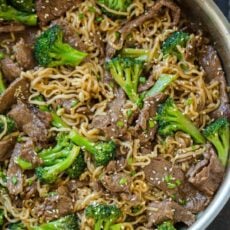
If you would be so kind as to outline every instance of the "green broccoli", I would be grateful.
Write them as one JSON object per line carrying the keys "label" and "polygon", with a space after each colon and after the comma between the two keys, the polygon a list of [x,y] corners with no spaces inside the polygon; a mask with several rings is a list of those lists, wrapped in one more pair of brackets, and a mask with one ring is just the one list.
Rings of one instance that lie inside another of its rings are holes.
{"label": "green broccoli", "polygon": [[77,50],[73,48],[68,44],[63,42],[63,32],[60,26],[56,25],[54,25],[45,31],[36,39],[34,51],[35,53],[35,57],[39,65],[46,67],[54,67],[62,65],[68,65],[74,67],[80,64],[87,55],[86,53]]}
{"label": "green broccoli", "polygon": [[203,134],[206,138],[209,141],[214,145],[216,149],[220,160],[224,166],[227,164],[229,150],[230,144],[229,145],[230,136],[229,121],[225,118],[219,118],[213,122],[206,127],[203,132]]}
{"label": "green broccoli", "polygon": [[79,220],[77,216],[75,214],[72,214],[65,216],[53,221],[46,223],[43,224],[39,226],[31,227],[30,230],[65,230],[80,230],[79,224]]}
{"label": "green broccoli", "polygon": [[[90,141],[86,138],[81,135],[74,130],[72,130],[66,139],[70,138],[71,141],[85,150],[92,154],[94,158],[96,166],[107,165],[109,161],[113,160],[115,156],[116,148],[116,144],[112,141],[95,143]],[[52,119],[52,123],[55,127],[62,128],[70,128],[55,112],[51,110],[46,106],[43,105],[38,107],[44,111],[48,111],[51,113]],[[83,171],[84,165],[80,164],[79,168],[75,168],[73,163],[73,168],[71,169],[73,170],[69,170],[69,173],[70,177],[74,175],[76,172],[72,175],[73,171],[74,168],[80,170],[78,171]],[[83,160],[79,155],[79,162],[83,162]],[[40,101],[43,101],[40,96]],[[44,150],[44,152],[48,151],[49,150]],[[72,173],[70,173],[70,171],[72,171]]]}
{"label": "green broccoli", "polygon": [[4,57],[5,56],[3,52],[0,51],[0,59],[1,61]]}
{"label": "green broccoli", "polygon": [[18,156],[17,158],[16,156],[15,163],[20,166],[20,168],[24,170],[28,170],[33,169],[33,164],[30,162]]}
{"label": "green broccoli", "polygon": [[165,74],[161,74],[158,79],[155,83],[152,88],[147,91],[145,95],[147,97],[153,96],[159,93],[164,91],[171,83],[177,79],[177,75]]}
{"label": "green broccoli", "polygon": [[[98,3],[102,6],[103,10],[103,12],[107,13],[106,7],[110,9],[113,11],[124,12],[126,12],[128,7],[129,7],[132,2],[132,0],[98,0]],[[111,11],[108,12],[111,13]],[[103,7],[104,5],[105,7]]]}
{"label": "green broccoli", "polygon": [[120,224],[115,224],[111,226],[110,226],[109,230],[124,230],[125,228],[124,224],[122,223],[118,223]]}
{"label": "green broccoli", "polygon": [[2,209],[0,209],[0,228],[4,223],[4,210]]}
{"label": "green broccoli", "polygon": [[162,48],[163,56],[174,55],[180,60],[182,59],[182,56],[177,47],[178,46],[185,47],[190,37],[191,36],[187,33],[179,31],[177,31],[173,33],[163,42]]}
{"label": "green broccoli", "polygon": [[75,179],[79,178],[81,174],[85,171],[86,166],[87,166],[85,161],[84,158],[84,154],[81,150],[80,152],[76,159],[73,163],[70,168],[68,168],[66,172],[71,179]]}
{"label": "green broccoli", "polygon": [[157,122],[158,120],[159,127],[158,131],[160,135],[165,136],[170,135],[175,132],[180,130],[188,134],[193,138],[196,143],[201,144],[205,143],[205,140],[198,129],[195,126],[186,116],[182,114],[175,104],[172,98],[168,98],[165,103],[164,103],[159,107],[157,116],[156,117]]}
{"label": "green broccoli", "polygon": [[135,58],[139,60],[147,61],[149,59],[150,51],[146,49],[129,48],[123,48],[120,54],[123,57]]}
{"label": "green broccoli", "polygon": [[7,126],[7,134],[12,133],[16,128],[16,124],[13,119],[9,118],[9,117],[4,115],[0,115],[0,133],[3,132],[3,131],[5,127],[5,123]]}
{"label": "green broccoli", "polygon": [[95,162],[96,166],[103,166],[108,164],[109,162],[110,161],[114,159],[116,150],[116,146],[114,142],[112,141],[104,142],[100,142],[96,143],[92,142],[86,138],[82,136],[74,130],[71,130],[69,135],[72,142],[81,147],[85,150],[92,154]]}
{"label": "green broccoli", "polygon": [[25,12],[31,13],[35,12],[35,4],[34,0],[9,0],[9,2],[12,6],[18,10]]}
{"label": "green broccoli", "polygon": [[0,71],[0,96],[6,89],[6,88],[5,84],[2,73]]}
{"label": "green broccoli", "polygon": [[[55,111],[53,111],[51,107],[47,105],[40,105],[38,106],[39,110],[40,110],[44,112],[49,112],[51,114],[52,120],[52,125],[57,128],[69,128],[69,126],[57,115]],[[43,96],[41,95],[39,95],[33,99],[35,99],[35,101],[44,102],[45,102],[45,100]]]}
{"label": "green broccoli", "polygon": [[22,222],[15,222],[17,223],[13,223],[9,224],[8,228],[6,229],[11,230],[26,230],[27,229]]}
{"label": "green broccoli", "polygon": [[176,229],[173,224],[173,223],[169,221],[166,221],[162,223],[163,224],[158,225],[157,230],[176,230]]}
{"label": "green broccoli", "polygon": [[0,0],[0,19],[3,20],[9,21],[13,21],[25,24],[26,25],[33,26],[37,25],[37,15],[35,14],[24,12],[20,11],[9,5],[8,4],[6,0]]}
{"label": "green broccoli", "polygon": [[127,58],[117,57],[107,62],[107,67],[110,71],[112,76],[114,79],[126,93],[129,98],[132,102],[137,103],[139,99],[139,96],[137,92],[139,80],[139,78],[142,72],[144,63],[143,61],[131,58]]}
{"label": "green broccoli", "polygon": [[105,230],[109,230],[110,228],[113,224],[121,215],[122,214],[119,208],[118,209],[115,205],[101,204],[91,204],[93,205],[89,205],[85,210],[85,214],[87,218],[93,218],[95,222],[94,225],[94,230],[101,230],[101,229]]}
{"label": "green broccoli", "polygon": [[80,152],[80,147],[76,146],[70,142],[70,141],[67,134],[61,134],[57,136],[57,141],[56,145],[52,148],[46,149],[41,151],[38,155],[43,161],[43,165],[37,168],[36,169],[37,178],[46,183],[52,183],[56,181],[58,177],[58,175],[67,170],[75,161]]}

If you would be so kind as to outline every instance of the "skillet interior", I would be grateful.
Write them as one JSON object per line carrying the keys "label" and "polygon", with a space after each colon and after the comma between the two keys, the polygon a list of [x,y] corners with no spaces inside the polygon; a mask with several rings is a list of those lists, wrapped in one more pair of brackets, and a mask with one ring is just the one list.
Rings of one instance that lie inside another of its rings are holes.
{"label": "skillet interior", "polygon": [[[188,15],[185,15],[192,19],[192,21],[197,23],[209,36],[215,45],[215,49],[216,48],[222,61],[222,64],[224,68],[228,85],[230,85],[230,29],[230,25],[227,20],[219,9],[216,5],[212,0],[178,0],[179,5],[181,6]],[[208,227],[208,226],[214,219],[218,214],[230,198],[230,164],[228,164],[226,176],[219,190],[211,203],[205,211],[199,214],[198,219],[189,229],[192,230],[202,230]]]}

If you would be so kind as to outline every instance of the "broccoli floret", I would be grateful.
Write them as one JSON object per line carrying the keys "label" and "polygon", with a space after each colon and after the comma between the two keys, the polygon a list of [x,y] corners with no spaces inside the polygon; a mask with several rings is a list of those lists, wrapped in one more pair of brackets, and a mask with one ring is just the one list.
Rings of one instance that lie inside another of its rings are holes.
{"label": "broccoli floret", "polygon": [[[81,135],[74,130],[73,129],[67,137],[67,141],[69,137],[71,141],[82,148],[92,154],[95,161],[96,166],[108,165],[109,161],[110,161],[114,159],[116,150],[116,146],[114,142],[112,141],[95,143],[90,141],[86,138]],[[47,107],[42,105],[42,109],[47,112],[47,110],[51,113],[52,117],[52,123],[55,127],[62,128],[70,128],[55,112],[51,110]],[[85,164],[81,164],[83,163],[83,158],[81,159],[79,155],[79,162],[81,166],[79,169],[79,172],[83,170],[84,167],[85,169]],[[49,150],[44,150],[43,154],[39,154],[42,158],[42,155],[50,155],[50,150]]]}
{"label": "broccoli floret", "polygon": [[164,103],[159,107],[157,116],[156,117],[157,122],[158,120],[159,127],[158,131],[160,135],[165,136],[170,135],[175,132],[180,130],[188,134],[193,138],[196,143],[201,144],[205,143],[205,139],[204,138],[200,132],[190,120],[182,114],[177,107],[174,102],[172,98],[168,98],[165,103]]}
{"label": "broccoli floret", "polygon": [[176,229],[173,224],[173,223],[169,221],[166,221],[164,222],[160,225],[158,225],[157,230],[176,230]]}
{"label": "broccoli floret", "polygon": [[37,16],[38,15],[25,12],[20,11],[9,5],[8,5],[6,0],[0,0],[0,19],[3,20],[9,21],[13,21],[25,24],[26,25],[32,26],[37,25]]}
{"label": "broccoli floret", "polygon": [[0,209],[0,228],[4,223],[4,210],[2,209]]}
{"label": "broccoli floret", "polygon": [[43,224],[39,226],[36,226],[29,229],[33,230],[78,230],[80,229],[79,225],[79,221],[78,217],[74,214],[70,214],[70,215],[65,216],[53,221],[46,223]]}
{"label": "broccoli floret", "polygon": [[[132,2],[132,0],[98,0],[98,2],[102,7],[104,6],[114,11],[122,12],[126,12],[128,7],[129,7]],[[107,13],[107,12],[106,8],[103,8],[103,12]],[[111,11],[108,12],[111,13]]]}
{"label": "broccoli floret", "polygon": [[55,151],[53,153],[52,151],[47,155],[42,152],[42,154],[38,154],[44,162],[42,166],[36,168],[36,174],[39,180],[40,180],[45,183],[51,183],[55,182],[58,178],[58,175],[68,169],[73,163],[77,157],[80,151],[80,147],[74,145],[70,143],[68,147],[64,148],[59,151],[55,152],[58,147],[54,146]]}
{"label": "broccoli floret", "polygon": [[150,53],[150,51],[146,49],[129,48],[123,48],[125,49],[122,49],[121,53],[120,53],[122,57],[137,58],[135,59],[146,61],[148,60]]}
{"label": "broccoli floret", "polygon": [[42,151],[38,153],[38,155],[43,161],[45,165],[52,165],[54,160],[56,159],[65,158],[68,154],[68,153],[72,148],[68,135],[65,133],[59,133],[56,137],[56,145],[47,149],[43,149]]}
{"label": "broccoli floret", "polygon": [[116,146],[114,142],[112,141],[104,142],[100,142],[96,143],[92,142],[86,138],[82,136],[74,130],[71,130],[70,135],[69,135],[72,142],[81,147],[85,150],[92,154],[95,162],[96,166],[103,166],[108,164],[109,162],[110,161],[114,159],[116,150]]}
{"label": "broccoli floret", "polygon": [[0,96],[6,89],[6,88],[5,84],[2,73],[0,71]]}
{"label": "broccoli floret", "polygon": [[63,32],[60,26],[56,25],[51,27],[44,32],[36,39],[34,51],[35,53],[35,57],[39,65],[46,67],[54,67],[62,65],[68,65],[74,67],[80,64],[87,55],[86,53],[77,50],[73,48],[68,44],[63,42]]}
{"label": "broccoli floret", "polygon": [[191,36],[187,33],[179,31],[176,31],[167,38],[163,43],[162,47],[162,51],[164,56],[173,55],[174,55],[180,60],[182,59],[182,55],[181,54],[177,48],[177,46],[185,47],[190,37]]}
{"label": "broccoli floret", "polygon": [[230,136],[229,121],[225,118],[219,118],[213,122],[206,127],[203,132],[203,134],[207,139],[209,141],[214,145],[216,149],[220,160],[224,166],[227,164],[229,150],[230,144],[229,145]]}
{"label": "broccoli floret", "polygon": [[68,176],[72,179],[76,179],[80,177],[80,176],[85,170],[86,166],[87,166],[85,161],[84,158],[84,153],[81,151],[77,157],[76,159],[71,166],[67,171]]}
{"label": "broccoli floret", "polygon": [[10,230],[26,230],[26,228],[22,222],[19,222],[10,224],[9,225],[7,229]]}
{"label": "broccoli floret", "polygon": [[34,0],[9,0],[10,4],[15,8],[21,11],[31,13],[35,12],[35,5]]}
{"label": "broccoli floret", "polygon": [[107,62],[107,66],[110,71],[112,76],[114,79],[126,93],[129,98],[132,102],[137,103],[139,99],[139,95],[138,95],[137,91],[139,80],[139,78],[142,72],[144,62],[140,60],[138,60],[131,58],[127,58],[117,57]]}
{"label": "broccoli floret", "polygon": [[9,117],[4,115],[0,115],[0,133],[3,132],[3,131],[5,127],[5,123],[7,126],[7,134],[12,133],[16,128],[16,124],[13,119],[9,118]]}
{"label": "broccoli floret", "polygon": [[164,91],[166,87],[168,87],[175,79],[176,81],[177,75],[165,74],[161,74],[160,76],[151,89],[147,91],[146,96],[148,97],[156,95],[156,94]]}
{"label": "broccoli floret", "polygon": [[93,218],[95,222],[94,225],[94,230],[101,230],[101,229],[105,230],[109,230],[110,228],[113,224],[121,215],[122,214],[119,208],[118,209],[115,205],[101,204],[91,204],[93,205],[89,205],[85,210],[85,214],[87,218]]}

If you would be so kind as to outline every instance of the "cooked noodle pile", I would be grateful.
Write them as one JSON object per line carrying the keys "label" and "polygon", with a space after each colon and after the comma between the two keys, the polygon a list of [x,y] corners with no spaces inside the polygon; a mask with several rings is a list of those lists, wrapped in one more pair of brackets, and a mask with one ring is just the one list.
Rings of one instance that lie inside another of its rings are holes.
{"label": "cooked noodle pile", "polygon": [[[105,45],[109,46],[119,51],[123,48],[135,47],[150,50],[149,58],[145,66],[146,80],[156,81],[161,74],[171,74],[177,76],[176,80],[165,89],[164,93],[173,98],[179,109],[200,129],[204,128],[211,120],[209,114],[220,105],[220,91],[218,82],[206,83],[204,71],[194,59],[186,59],[186,48],[178,47],[182,55],[182,59],[178,61],[174,56],[163,57],[161,45],[170,34],[185,27],[186,21],[181,19],[179,24],[173,26],[174,17],[170,9],[165,7],[162,12],[131,31],[123,42],[117,31],[128,21],[143,14],[147,8],[153,7],[155,1],[143,0],[134,0],[126,13],[114,12],[122,15],[117,19],[109,17],[101,13],[101,7],[92,0],[88,0],[80,3],[76,8],[69,11],[60,19],[64,24],[71,25],[79,36],[79,42],[84,45],[84,51],[89,54],[82,64],[73,68],[69,67],[48,68],[40,67],[21,73],[21,77],[29,79],[31,95],[28,102],[32,105],[48,105],[57,109],[57,114],[68,124],[70,128],[50,128],[49,135],[54,136],[59,132],[67,132],[73,127],[81,134],[94,141],[107,139],[103,133],[91,124],[95,116],[108,115],[107,105],[116,97],[115,93],[117,86],[114,82],[108,80],[108,72],[105,66]],[[121,194],[108,192],[100,186],[100,176],[106,168],[96,167],[89,154],[85,152],[85,159],[87,163],[87,169],[79,178],[79,185],[71,196],[75,199],[73,211],[78,215],[81,221],[81,230],[93,229],[93,221],[85,217],[84,209],[93,202],[102,203],[113,203],[122,210],[122,216],[118,221],[124,224],[124,229],[129,230],[133,229],[138,230],[150,229],[146,225],[148,221],[146,210],[152,209],[147,205],[152,201],[161,201],[168,197],[164,193],[156,188],[151,187],[145,179],[143,167],[147,166],[154,157],[161,156],[182,168],[185,173],[193,163],[200,158],[206,150],[207,146],[202,144],[196,144],[190,136],[180,131],[165,138],[157,134],[151,147],[145,152],[138,137],[132,136],[132,128],[135,124],[127,128],[127,138],[114,138],[120,158],[124,160],[121,171],[131,176],[130,192]],[[27,226],[42,223],[46,220],[38,216],[36,208],[50,192],[63,185],[68,185],[72,179],[65,176],[58,179],[55,183],[50,185],[42,183],[33,175],[26,174],[24,179],[24,194],[27,187],[32,184],[36,185],[37,196],[27,199],[25,195],[22,201],[18,201],[15,197],[11,198],[7,193],[0,195],[0,209],[3,209],[7,220],[5,227],[12,222],[22,221]],[[138,111],[137,105],[127,99],[122,109],[122,113],[126,114],[129,109],[133,112]],[[58,106],[58,102],[71,101],[75,104],[68,109]],[[198,42],[202,37],[201,32],[190,35],[190,41]],[[45,97],[45,103],[36,99],[39,94]],[[7,41],[1,41],[1,46],[7,50]],[[139,207],[137,211],[133,212],[134,207]],[[0,137],[4,135],[5,128]],[[5,181],[0,181],[3,186]]]}

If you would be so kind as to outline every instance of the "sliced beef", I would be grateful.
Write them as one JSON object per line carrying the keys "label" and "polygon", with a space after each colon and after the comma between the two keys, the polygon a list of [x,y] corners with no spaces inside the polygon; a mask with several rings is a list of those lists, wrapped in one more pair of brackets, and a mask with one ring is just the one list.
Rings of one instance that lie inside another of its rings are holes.
{"label": "sliced beef", "polygon": [[186,179],[183,171],[179,168],[173,165],[168,161],[160,157],[157,157],[152,159],[151,163],[147,166],[144,169],[146,180],[153,186],[163,191],[168,195],[174,198],[175,201],[184,203],[186,204],[185,208],[193,213],[197,213],[205,209],[209,202],[210,202],[210,198],[203,194],[189,183]]}
{"label": "sliced beef", "polygon": [[27,199],[36,198],[34,197],[38,196],[37,185],[37,183],[34,183],[25,187],[24,188],[24,194],[23,199],[29,200]]}
{"label": "sliced beef", "polygon": [[[93,128],[97,128],[100,129],[107,138],[118,138],[123,136],[126,130],[126,125],[127,125],[121,111],[123,106],[124,106],[126,100],[125,95],[122,89],[117,89],[115,93],[115,98],[110,102],[109,102],[106,110],[107,114],[106,115],[102,115],[94,116],[91,125]],[[122,127],[116,124],[120,121],[124,124],[123,125]]]}
{"label": "sliced beef", "polygon": [[175,166],[174,166],[168,161],[160,157],[156,157],[151,160],[150,164],[145,167],[144,170],[146,180],[153,186],[165,192],[170,195],[178,193],[182,184],[184,183],[184,175],[183,171],[179,168]]}
{"label": "sliced beef", "polygon": [[13,136],[9,136],[4,139],[0,141],[0,162],[2,162],[9,158],[10,158],[12,151],[13,150],[16,143],[17,137]]}
{"label": "sliced beef", "polygon": [[[22,103],[17,103],[19,104],[15,105],[9,113],[9,115],[16,123],[19,130],[21,130],[30,137],[36,142],[43,142],[41,143],[47,142],[49,138],[48,135],[48,130],[51,120],[50,114],[37,111],[33,108],[29,108],[26,104]],[[45,117],[45,119],[41,119],[41,115]]]}
{"label": "sliced beef", "polygon": [[[173,21],[172,25],[177,25],[179,21],[180,17],[180,8],[174,3],[170,0],[158,0],[154,6],[153,6],[146,12],[142,15],[126,23],[125,24],[119,31],[121,35],[121,41],[123,42],[125,41],[128,34],[134,29],[138,27],[143,25],[143,23],[154,18],[154,17],[158,16],[162,9],[164,7],[169,8],[172,13]],[[107,47],[106,48],[106,57],[110,58],[115,55],[116,50],[108,43]]]}
{"label": "sliced beef", "polygon": [[31,46],[32,48],[34,44],[38,34],[39,29],[40,28],[32,26],[34,27],[27,27],[25,31],[20,32],[16,34],[15,35],[17,39],[18,42],[21,39],[23,39],[27,45]]}
{"label": "sliced beef", "polygon": [[78,1],[74,0],[37,0],[36,3],[36,11],[41,24],[41,25],[45,25],[49,22],[61,16],[68,10],[76,4],[77,4]]}
{"label": "sliced beef", "polygon": [[26,161],[27,161],[32,164],[32,168],[34,168],[42,164],[42,161],[38,156],[34,150],[35,147],[33,143],[32,139],[29,138],[25,143],[24,145],[23,143],[23,147],[19,155],[17,156]]}
{"label": "sliced beef", "polygon": [[138,138],[140,140],[141,144],[154,140],[157,129],[157,124],[152,120],[156,115],[157,109],[160,103],[161,103],[165,100],[166,96],[163,94],[162,93],[155,95],[156,96],[149,97],[145,99],[143,108],[140,113],[136,124],[134,132],[134,136]]}
{"label": "sliced beef", "polygon": [[11,82],[20,77],[21,71],[20,67],[19,67],[18,63],[13,62],[13,60],[7,57],[3,59],[0,62],[2,71],[5,78],[8,82]]}
{"label": "sliced beef", "polygon": [[227,85],[223,69],[222,68],[221,62],[216,51],[212,46],[208,45],[203,45],[201,49],[200,50],[198,57],[200,65],[202,66],[206,74],[207,80],[208,82],[213,81],[218,81],[220,84],[220,105],[216,111],[212,112],[211,117],[214,118],[223,117],[223,116],[228,118],[229,120],[230,118],[230,109],[229,98],[227,92]]}
{"label": "sliced beef", "polygon": [[105,188],[109,191],[113,193],[125,192],[129,192],[129,188],[131,183],[131,177],[126,173],[120,172],[116,172],[112,174],[104,174],[101,180],[102,183]]}
{"label": "sliced beef", "polygon": [[42,203],[39,204],[35,207],[34,212],[38,215],[36,216],[41,217],[48,221],[67,215],[73,212],[74,205],[74,201],[71,196],[71,194],[68,189],[64,186],[60,186],[53,194],[45,198]]}
{"label": "sliced beef", "polygon": [[17,101],[21,101],[26,102],[30,94],[29,89],[29,84],[28,80],[22,78],[18,78],[12,83],[8,86],[8,87],[0,97],[0,113],[2,113],[11,108],[11,106],[17,103]]}
{"label": "sliced beef", "polygon": [[223,179],[224,173],[224,168],[220,161],[216,155],[216,154],[212,147],[209,147],[208,151],[204,154],[205,158],[190,168],[190,169],[187,173],[188,181],[195,187],[200,191],[207,195],[208,196],[213,196]]}
{"label": "sliced beef", "polygon": [[141,93],[148,90],[149,89],[153,86],[155,82],[154,77],[154,75],[151,75],[148,79],[146,83],[144,84],[139,84],[138,88],[138,92]]}
{"label": "sliced beef", "polygon": [[162,8],[165,7],[171,10],[173,14],[173,25],[177,25],[179,21],[180,17],[180,8],[174,3],[170,0],[159,0],[157,3],[146,12],[142,15],[135,19],[127,23],[120,29],[120,33],[121,33],[124,35],[128,35],[133,29],[143,25],[143,23],[155,17],[160,13]]}
{"label": "sliced beef", "polygon": [[184,198],[179,198],[178,201],[179,201],[186,204],[185,205],[184,207],[191,212],[195,214],[196,214],[205,209],[209,203],[211,199],[207,196],[203,194],[196,189],[190,184],[188,182],[184,182],[186,183],[181,187],[182,191],[180,191],[179,197],[183,197],[181,195],[182,192]]}
{"label": "sliced beef", "polygon": [[0,33],[6,33],[15,32],[19,32],[25,30],[25,26],[22,24],[14,22],[0,22]]}
{"label": "sliced beef", "polygon": [[148,205],[148,209],[147,213],[148,221],[147,227],[151,227],[154,225],[156,225],[168,220],[170,220],[176,223],[182,222],[189,226],[195,221],[195,217],[191,212],[187,210],[182,206],[173,201],[165,200],[166,201],[158,202],[159,201],[152,202]]}
{"label": "sliced beef", "polygon": [[27,142],[22,144],[23,143],[17,143],[13,151],[8,168],[7,173],[7,187],[10,194],[15,195],[20,194],[23,190],[23,172],[21,168],[15,163],[16,158],[21,156],[21,155],[25,156],[34,155],[33,151],[34,153],[33,145],[30,141]]}
{"label": "sliced beef", "polygon": [[109,174],[110,173],[119,172],[123,170],[125,168],[126,164],[126,160],[122,157],[121,158],[115,161],[115,160],[109,162],[105,169],[105,172]]}
{"label": "sliced beef", "polygon": [[65,109],[65,112],[70,113],[70,111],[73,106],[73,103],[77,100],[74,98],[70,98],[66,99],[59,99],[55,100],[55,103],[53,103],[53,108],[55,109],[59,109],[57,108],[61,107]]}
{"label": "sliced beef", "polygon": [[16,44],[14,48],[15,52],[15,56],[18,64],[25,70],[27,70],[32,69],[35,65],[35,61],[33,55],[33,51],[31,45],[26,44],[24,40],[25,39],[20,39]]}

